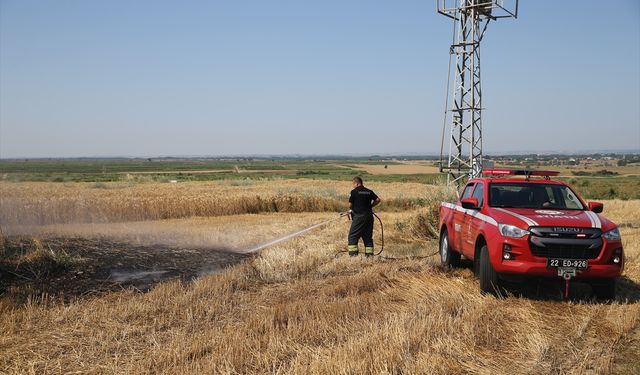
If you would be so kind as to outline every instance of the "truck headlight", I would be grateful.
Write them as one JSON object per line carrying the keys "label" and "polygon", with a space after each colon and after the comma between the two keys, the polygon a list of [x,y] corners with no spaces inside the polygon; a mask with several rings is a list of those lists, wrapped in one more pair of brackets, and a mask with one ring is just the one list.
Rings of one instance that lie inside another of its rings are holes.
{"label": "truck headlight", "polygon": [[512,225],[502,224],[498,224],[499,232],[500,230],[501,235],[507,237],[520,238],[525,236],[529,234],[530,232],[528,231]]}
{"label": "truck headlight", "polygon": [[616,228],[614,229],[604,233],[602,236],[607,240],[610,241],[617,241],[621,240],[621,236],[619,231],[618,228]]}

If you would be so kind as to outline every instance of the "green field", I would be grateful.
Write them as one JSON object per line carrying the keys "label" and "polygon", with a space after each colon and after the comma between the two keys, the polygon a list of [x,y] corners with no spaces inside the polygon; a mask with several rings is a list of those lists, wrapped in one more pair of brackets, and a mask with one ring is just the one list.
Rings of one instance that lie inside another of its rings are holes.
{"label": "green field", "polygon": [[[304,179],[348,180],[355,175],[362,175],[366,181],[379,182],[415,182],[429,184],[443,183],[447,179],[443,174],[433,173],[391,174],[370,174],[356,165],[396,165],[401,163],[396,161],[359,159],[317,160],[291,159],[180,159],[168,158],[166,159],[42,159],[0,160],[0,180],[10,182],[35,181],[68,183],[73,182],[126,182],[133,183],[183,181],[203,181],[237,179],[242,180]],[[572,177],[560,178],[571,184],[585,199],[640,199],[640,176],[624,174],[600,174],[595,170],[581,173]]]}
{"label": "green field", "polygon": [[204,181],[228,179],[265,179],[300,178],[342,180],[347,180],[356,175],[366,176],[368,181],[411,182],[434,183],[441,180],[441,175],[434,174],[372,175],[352,165],[355,161],[359,164],[390,165],[397,164],[392,161],[387,162],[347,159],[349,160],[261,160],[239,159],[232,160],[202,159],[105,159],[88,160],[81,159],[77,160],[0,160],[0,179],[6,181],[87,182],[106,182],[129,181],[137,182],[154,181]]}

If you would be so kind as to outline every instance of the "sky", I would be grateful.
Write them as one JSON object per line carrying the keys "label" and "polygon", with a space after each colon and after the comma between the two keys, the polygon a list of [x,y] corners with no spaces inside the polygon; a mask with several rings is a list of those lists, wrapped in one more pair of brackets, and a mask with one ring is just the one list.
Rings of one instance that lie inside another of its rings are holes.
{"label": "sky", "polygon": [[[379,154],[438,154],[440,149],[452,28],[451,20],[437,13],[435,0],[228,0],[224,1],[98,0],[0,0],[0,158],[61,157]],[[587,150],[640,150],[640,0],[588,1],[522,0],[518,18],[491,22],[481,45],[484,153],[576,151]]]}

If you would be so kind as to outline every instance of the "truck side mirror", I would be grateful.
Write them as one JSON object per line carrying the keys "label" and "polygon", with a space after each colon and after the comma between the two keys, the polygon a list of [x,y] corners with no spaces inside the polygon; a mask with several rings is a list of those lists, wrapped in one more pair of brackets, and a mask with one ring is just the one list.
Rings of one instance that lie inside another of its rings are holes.
{"label": "truck side mirror", "polygon": [[591,201],[593,202],[589,202],[588,205],[589,210],[594,212],[595,213],[602,213],[603,211],[603,203],[599,202]]}
{"label": "truck side mirror", "polygon": [[479,209],[478,205],[478,201],[477,198],[472,197],[468,197],[461,200],[461,204],[463,208],[468,209]]}

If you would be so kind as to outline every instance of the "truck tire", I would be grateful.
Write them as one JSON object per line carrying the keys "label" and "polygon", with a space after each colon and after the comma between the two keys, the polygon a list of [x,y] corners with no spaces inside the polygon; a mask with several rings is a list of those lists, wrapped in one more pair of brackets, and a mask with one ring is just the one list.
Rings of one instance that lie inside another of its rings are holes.
{"label": "truck tire", "polygon": [[485,244],[480,251],[480,257],[478,273],[480,288],[482,294],[491,294],[495,296],[501,296],[501,291],[500,289],[498,275],[493,268],[490,262],[488,249]]}
{"label": "truck tire", "polygon": [[616,285],[616,278],[605,278],[607,279],[594,280],[591,284],[593,294],[597,299],[602,300],[611,300],[615,299],[616,291],[615,293]]}
{"label": "truck tire", "polygon": [[448,237],[448,233],[445,228],[441,233],[439,242],[440,250],[441,265],[446,268],[458,267],[460,263],[461,254],[451,248]]}

